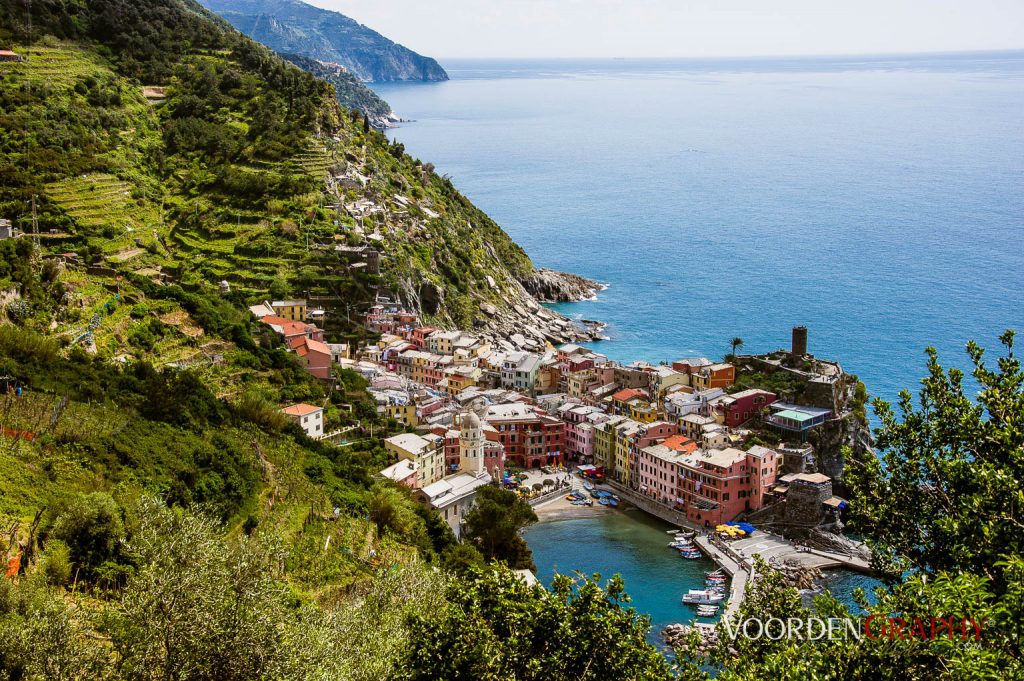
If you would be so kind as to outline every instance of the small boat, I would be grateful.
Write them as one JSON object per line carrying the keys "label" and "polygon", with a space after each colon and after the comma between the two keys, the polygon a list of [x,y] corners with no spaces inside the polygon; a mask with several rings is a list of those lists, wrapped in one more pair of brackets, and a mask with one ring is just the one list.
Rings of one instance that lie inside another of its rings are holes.
{"label": "small boat", "polygon": [[680,549],[687,548],[692,548],[693,544],[689,542],[685,541],[673,541],[667,545],[672,548]]}
{"label": "small boat", "polygon": [[694,560],[700,559],[702,558],[701,554],[697,553],[691,553],[681,552],[680,555],[683,559]]}
{"label": "small boat", "polygon": [[607,500],[608,501],[608,505],[614,508],[614,507],[618,507],[619,503],[617,497],[612,497]]}
{"label": "small boat", "polygon": [[596,498],[600,498],[601,496],[597,490],[590,490],[590,493],[591,497]]}
{"label": "small boat", "polygon": [[717,593],[709,590],[692,589],[682,596],[682,602],[686,604],[716,604],[722,602],[725,598],[724,594]]}
{"label": "small boat", "polygon": [[598,503],[604,506],[609,506],[610,504],[610,500],[606,498],[599,498]]}
{"label": "small boat", "polygon": [[725,571],[720,568],[716,570],[705,573],[707,577],[726,577]]}
{"label": "small boat", "polygon": [[697,608],[697,617],[712,617],[718,614],[719,606],[715,605],[698,605]]}
{"label": "small boat", "polygon": [[593,484],[587,481],[586,480],[583,484],[583,488],[588,491],[590,491],[594,489],[594,488]]}

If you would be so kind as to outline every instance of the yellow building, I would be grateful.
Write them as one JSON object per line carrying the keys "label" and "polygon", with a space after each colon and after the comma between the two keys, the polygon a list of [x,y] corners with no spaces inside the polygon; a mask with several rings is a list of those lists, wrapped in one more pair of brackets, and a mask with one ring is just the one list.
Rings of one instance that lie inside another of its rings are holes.
{"label": "yellow building", "polygon": [[661,418],[661,414],[656,404],[650,403],[638,398],[629,402],[629,410],[630,418],[641,423],[651,423]]}
{"label": "yellow building", "polygon": [[594,463],[605,468],[606,473],[610,475],[615,469],[615,426],[626,418],[622,416],[613,415],[606,421],[594,426],[593,435],[593,445]]}
{"label": "yellow building", "polygon": [[584,397],[589,387],[596,380],[596,372],[592,369],[586,369],[580,371],[567,374],[566,377],[567,393],[573,397],[580,398]]}
{"label": "yellow building", "polygon": [[419,422],[417,417],[415,404],[407,404],[403,405],[388,405],[384,408],[387,419],[394,419],[400,423],[412,427],[418,426]]}
{"label": "yellow building", "polygon": [[624,419],[614,427],[614,466],[618,479],[628,485],[630,474],[629,466],[630,450],[633,436],[642,425],[631,419]]}
{"label": "yellow building", "polygon": [[439,436],[432,434],[422,436],[412,433],[404,433],[384,439],[385,449],[401,459],[416,461],[417,467],[417,478],[414,488],[421,488],[431,484],[443,478],[445,458],[444,453],[444,439]]}
{"label": "yellow building", "polygon": [[478,385],[480,379],[483,373],[482,369],[476,366],[461,365],[450,367],[444,371],[444,375],[447,382],[446,391],[450,396],[455,396],[467,388]]}
{"label": "yellow building", "polygon": [[276,316],[293,321],[305,321],[307,312],[307,303],[303,300],[284,300],[282,301],[275,301],[271,304]]}

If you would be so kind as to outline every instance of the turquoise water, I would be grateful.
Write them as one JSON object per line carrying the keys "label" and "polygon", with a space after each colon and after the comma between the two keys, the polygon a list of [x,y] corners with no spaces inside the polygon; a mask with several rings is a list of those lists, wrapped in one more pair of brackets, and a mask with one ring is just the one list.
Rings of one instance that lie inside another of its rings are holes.
{"label": "turquoise water", "polygon": [[[691,588],[704,588],[706,572],[717,568],[710,559],[685,560],[666,546],[671,537],[665,532],[673,527],[635,509],[629,511],[604,513],[599,516],[540,523],[526,529],[524,535],[533,553],[539,579],[548,587],[555,572],[571,575],[578,571],[586,575],[600,573],[603,581],[617,573],[622,575],[634,607],[651,618],[652,628],[648,639],[660,646],[659,632],[668,624],[692,622],[696,611],[680,602],[682,595]],[[876,580],[852,572],[835,571],[827,573],[821,585],[843,603],[853,607],[852,593],[857,587],[869,590],[878,584]],[[699,621],[715,622],[717,618]]]}
{"label": "turquoise water", "polygon": [[695,617],[695,610],[681,603],[681,596],[691,588],[704,588],[706,572],[717,569],[710,559],[686,560],[666,546],[672,538],[665,532],[673,527],[635,510],[621,512],[608,512],[596,517],[563,520],[536,524],[526,529],[524,535],[531,548],[537,568],[537,577],[548,587],[555,572],[571,575],[578,571],[586,575],[601,573],[603,583],[615,573],[622,574],[634,608],[650,616],[652,623],[650,641],[659,644],[658,634],[667,624],[691,622]]}
{"label": "turquoise water", "polygon": [[416,120],[389,133],[414,155],[432,162],[522,245],[537,264],[581,273],[610,284],[597,301],[558,306],[569,315],[606,320],[611,339],[598,346],[614,359],[662,361],[692,355],[722,356],[733,336],[743,337],[747,352],[788,346],[791,325],[808,324],[810,350],[862,376],[870,392],[891,399],[924,376],[924,346],[936,345],[948,364],[966,364],[963,346],[971,337],[994,349],[1003,328],[1024,328],[1024,52],[952,57],[834,60],[446,62],[451,82],[376,86],[401,116]]}

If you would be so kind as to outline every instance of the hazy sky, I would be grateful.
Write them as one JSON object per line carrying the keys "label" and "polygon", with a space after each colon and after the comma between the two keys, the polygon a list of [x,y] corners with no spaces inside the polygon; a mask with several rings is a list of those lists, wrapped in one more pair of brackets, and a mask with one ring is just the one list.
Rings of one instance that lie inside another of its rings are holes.
{"label": "hazy sky", "polygon": [[305,0],[315,5],[337,10],[415,50],[434,57],[621,57],[855,54],[1024,48],[1024,0],[413,0]]}

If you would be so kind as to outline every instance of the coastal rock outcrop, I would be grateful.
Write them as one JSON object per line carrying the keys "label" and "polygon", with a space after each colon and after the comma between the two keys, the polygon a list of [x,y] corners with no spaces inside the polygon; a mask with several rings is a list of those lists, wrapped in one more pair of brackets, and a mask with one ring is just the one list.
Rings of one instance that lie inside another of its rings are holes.
{"label": "coastal rock outcrop", "polygon": [[521,282],[527,291],[540,302],[570,302],[591,299],[604,287],[600,283],[575,274],[556,271],[546,268],[535,269],[528,277],[523,278]]}

